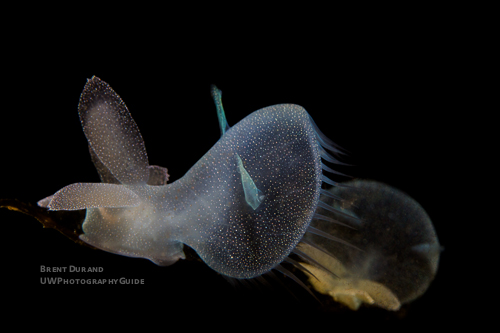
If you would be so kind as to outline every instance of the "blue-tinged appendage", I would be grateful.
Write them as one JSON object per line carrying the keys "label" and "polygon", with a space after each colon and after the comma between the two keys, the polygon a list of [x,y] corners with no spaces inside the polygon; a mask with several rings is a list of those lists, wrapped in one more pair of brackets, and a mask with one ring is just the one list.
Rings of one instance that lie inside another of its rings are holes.
{"label": "blue-tinged appendage", "polygon": [[262,193],[256,186],[254,182],[249,174],[244,167],[240,157],[237,153],[236,156],[238,165],[238,169],[241,175],[242,186],[243,186],[245,197],[246,202],[251,206],[253,210],[256,210],[260,204],[261,204],[265,197]]}
{"label": "blue-tinged appendage", "polygon": [[[243,163],[239,155],[236,154],[239,172],[241,176],[242,185],[244,190],[246,203],[247,202],[255,211],[262,202],[265,197],[262,193],[256,186],[253,180],[245,168],[244,169]],[[221,138],[230,127],[227,122],[222,104],[221,96],[222,94],[221,90],[216,87],[215,85],[211,85],[211,93],[217,110],[217,114],[221,132]]]}
{"label": "blue-tinged appendage", "polygon": [[229,129],[229,126],[227,122],[222,104],[221,97],[222,93],[220,89],[218,89],[215,85],[211,85],[211,94],[215,104],[217,110],[217,114],[219,122],[221,132],[221,136],[223,136],[225,132]]}

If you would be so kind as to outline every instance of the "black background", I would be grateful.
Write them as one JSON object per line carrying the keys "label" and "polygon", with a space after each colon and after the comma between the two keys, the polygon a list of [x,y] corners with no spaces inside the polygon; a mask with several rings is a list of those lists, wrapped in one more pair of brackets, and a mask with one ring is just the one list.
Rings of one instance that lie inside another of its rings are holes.
{"label": "black background", "polygon": [[[214,324],[228,318],[279,318],[288,323],[304,322],[304,318],[341,323],[354,320],[360,326],[367,317],[372,322],[405,325],[434,321],[445,322],[443,304],[453,292],[451,268],[454,250],[448,201],[450,172],[453,167],[449,150],[452,140],[446,129],[453,126],[451,101],[458,97],[449,85],[454,79],[452,60],[445,41],[440,36],[422,37],[419,31],[406,31],[400,34],[386,35],[363,33],[355,39],[348,38],[298,44],[292,39],[277,38],[273,44],[252,46],[238,40],[218,40],[224,48],[212,48],[193,42],[186,47],[165,42],[130,44],[110,42],[103,48],[84,39],[77,48],[24,46],[20,49],[9,48],[1,93],[3,102],[0,138],[2,149],[0,197],[16,198],[33,203],[72,183],[100,181],[89,157],[86,141],[79,122],[77,110],[79,96],[87,79],[95,75],[107,82],[124,100],[138,125],[145,141],[150,163],[167,167],[172,180],[178,179],[216,143],[220,134],[214,105],[210,95],[210,84],[215,84],[221,89],[228,123],[232,125],[259,108],[280,103],[294,103],[304,106],[325,134],[352,154],[345,160],[356,166],[343,170],[356,177],[375,179],[403,190],[420,203],[432,219],[441,243],[445,247],[437,276],[427,293],[399,315],[369,309],[356,313],[332,313],[315,302],[307,293],[298,291],[297,301],[279,292],[267,294],[235,289],[201,262],[179,262],[170,267],[159,267],[144,259],[133,259],[90,249],[74,244],[54,230],[43,229],[37,220],[16,212],[0,210],[0,219],[3,229],[3,286],[16,292],[11,305],[25,311],[46,306],[67,316],[85,309],[101,314],[111,308],[134,317],[139,309],[159,322],[173,317],[195,322],[202,316],[211,317]],[[142,278],[146,285],[134,286],[85,286],[41,285],[40,278],[45,276],[108,278]],[[40,273],[40,265],[63,267],[103,267],[104,273],[75,274]]]}

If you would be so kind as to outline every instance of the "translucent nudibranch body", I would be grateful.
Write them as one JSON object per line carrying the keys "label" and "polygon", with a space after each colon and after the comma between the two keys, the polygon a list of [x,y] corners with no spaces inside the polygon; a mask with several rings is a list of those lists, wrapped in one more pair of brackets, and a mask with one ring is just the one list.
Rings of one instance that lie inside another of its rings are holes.
{"label": "translucent nudibranch body", "polygon": [[81,96],[79,108],[80,117],[94,161],[104,183],[70,185],[57,192],[51,199],[48,208],[55,210],[88,209],[81,239],[97,248],[127,256],[147,258],[160,265],[169,265],[183,257],[183,243],[193,248],[210,267],[227,276],[239,278],[252,278],[267,272],[277,266],[291,253],[306,231],[317,207],[322,181],[321,153],[317,139],[317,133],[307,112],[300,106],[288,104],[271,106],[254,112],[226,131],[221,138],[181,179],[166,185],[150,180],[150,169],[143,141],[136,125],[122,101],[106,83],[95,77],[88,81]]}
{"label": "translucent nudibranch body", "polygon": [[[358,216],[363,222],[354,230],[323,221],[312,221],[313,226],[347,240],[353,246],[347,247],[341,244],[326,241],[314,235],[306,234],[305,238],[309,240],[315,247],[301,245],[300,248],[314,258],[323,266],[337,275],[333,277],[322,269],[308,265],[308,271],[315,275],[309,279],[314,288],[322,293],[331,295],[335,299],[356,310],[363,302],[391,310],[398,310],[402,304],[413,301],[425,292],[436,275],[441,249],[437,236],[429,216],[419,204],[405,193],[388,185],[376,181],[355,179],[345,183],[348,187],[330,189],[331,194],[342,198],[342,202],[321,198],[346,215],[342,216],[337,212],[325,211],[325,215],[338,220],[347,222],[347,216]],[[354,246],[364,249],[359,252]]]}

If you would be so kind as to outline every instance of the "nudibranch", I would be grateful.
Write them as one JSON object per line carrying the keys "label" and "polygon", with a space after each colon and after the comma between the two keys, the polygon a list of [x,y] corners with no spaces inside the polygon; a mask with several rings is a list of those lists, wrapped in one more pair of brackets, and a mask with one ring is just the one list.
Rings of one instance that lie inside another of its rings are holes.
{"label": "nudibranch", "polygon": [[[441,249],[435,230],[430,218],[421,205],[407,194],[386,184],[377,181],[356,179],[343,183],[349,186],[331,188],[329,193],[342,198],[342,201],[323,199],[345,215],[329,211],[322,211],[328,216],[341,221],[348,216],[358,217],[363,223],[355,229],[341,228],[337,225],[316,220],[310,222],[313,226],[344,239],[348,239],[350,244],[362,248],[362,252],[352,247],[347,247],[331,242],[326,242],[317,236],[306,234],[305,238],[317,247],[309,246],[303,242],[298,247],[315,259],[321,266],[304,263],[310,282],[317,291],[331,296],[336,300],[355,310],[363,303],[375,305],[390,310],[398,310],[402,304],[411,302],[425,292],[436,275]],[[328,272],[334,272],[335,276]]]}
{"label": "nudibranch", "polygon": [[322,158],[333,163],[338,162],[327,150],[337,155],[340,151],[318,129],[305,109],[297,105],[285,104],[266,107],[251,114],[232,127],[227,126],[217,89],[213,87],[217,102],[222,135],[218,141],[181,179],[169,184],[164,183],[166,173],[159,167],[149,165],[145,145],[139,130],[123,101],[108,85],[97,77],[88,80],[81,95],[78,110],[83,130],[88,141],[92,158],[103,183],[79,183],[68,185],[38,204],[52,210],[87,210],[81,239],[92,246],[125,256],[146,258],[159,265],[169,265],[184,257],[183,244],[193,248],[204,262],[221,274],[235,278],[253,278],[275,269],[285,269],[280,265],[294,249],[307,231],[335,238],[310,226],[312,218],[322,218],[316,212],[322,190],[321,183],[337,184],[322,174],[324,170],[332,170],[322,163]]}

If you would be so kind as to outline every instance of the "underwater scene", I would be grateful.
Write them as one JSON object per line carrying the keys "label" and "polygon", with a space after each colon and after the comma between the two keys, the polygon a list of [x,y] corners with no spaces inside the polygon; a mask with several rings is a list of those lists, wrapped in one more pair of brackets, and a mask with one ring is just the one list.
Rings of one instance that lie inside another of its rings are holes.
{"label": "underwater scene", "polygon": [[[216,80],[189,88],[189,82],[162,84],[94,73],[65,82],[49,78],[36,96],[41,108],[28,117],[20,114],[10,126],[18,129],[3,137],[3,156],[11,156],[8,176],[2,187],[0,217],[16,240],[8,245],[10,267],[17,272],[10,283],[33,291],[38,300],[64,294],[73,299],[112,299],[114,303],[125,302],[131,294],[138,298],[137,304],[148,303],[151,297],[164,299],[165,312],[214,315],[221,311],[235,315],[289,314],[292,308],[299,314],[329,318],[342,322],[358,318],[394,322],[424,317],[432,315],[443,250],[435,193],[427,192],[433,151],[423,129],[426,114],[415,112],[423,107],[418,100],[396,114],[406,96],[388,102],[376,93],[360,96],[344,86],[340,103],[313,100],[316,95],[336,94],[330,87],[289,92],[277,83],[238,86]],[[60,90],[66,94],[60,101],[48,96]]]}

